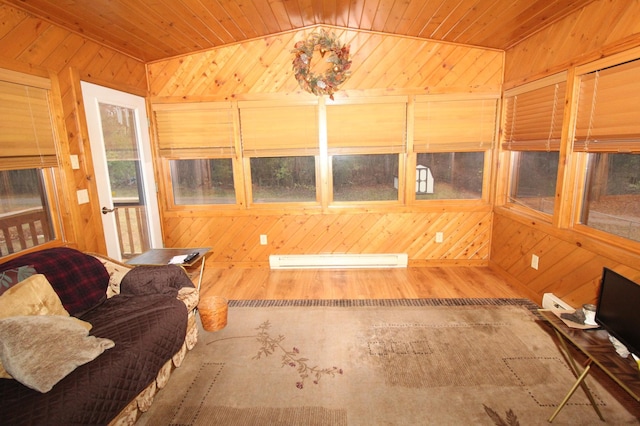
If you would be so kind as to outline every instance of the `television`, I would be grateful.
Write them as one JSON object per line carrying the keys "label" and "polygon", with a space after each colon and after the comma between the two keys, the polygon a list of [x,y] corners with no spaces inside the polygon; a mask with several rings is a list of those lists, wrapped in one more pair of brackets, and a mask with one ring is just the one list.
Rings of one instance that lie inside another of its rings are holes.
{"label": "television", "polygon": [[596,322],[611,335],[620,341],[632,353],[640,356],[640,285],[629,279],[607,268],[604,268],[601,283],[596,313]]}

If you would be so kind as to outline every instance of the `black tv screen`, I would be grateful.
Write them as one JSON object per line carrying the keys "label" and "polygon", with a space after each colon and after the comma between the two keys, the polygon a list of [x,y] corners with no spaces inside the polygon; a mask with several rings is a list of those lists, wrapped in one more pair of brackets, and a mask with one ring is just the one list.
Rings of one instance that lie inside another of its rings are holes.
{"label": "black tv screen", "polygon": [[640,354],[640,285],[621,275],[607,268],[604,268],[602,278],[596,314],[596,322],[627,347],[629,351],[637,355]]}

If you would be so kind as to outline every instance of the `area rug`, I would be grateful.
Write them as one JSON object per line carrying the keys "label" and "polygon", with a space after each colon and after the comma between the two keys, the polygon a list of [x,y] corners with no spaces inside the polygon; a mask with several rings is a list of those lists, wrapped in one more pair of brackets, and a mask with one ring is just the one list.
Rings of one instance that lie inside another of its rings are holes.
{"label": "area rug", "polygon": [[[393,300],[229,301],[227,327],[217,332],[201,331],[199,341],[157,396],[151,408],[138,420],[141,425],[530,425],[545,424],[575,380],[556,346],[549,330],[536,313],[537,306],[524,299],[411,299]],[[613,398],[601,384],[589,377],[587,383],[608,424],[637,424],[638,420]],[[602,424],[582,390],[578,390],[552,424],[584,425]]]}

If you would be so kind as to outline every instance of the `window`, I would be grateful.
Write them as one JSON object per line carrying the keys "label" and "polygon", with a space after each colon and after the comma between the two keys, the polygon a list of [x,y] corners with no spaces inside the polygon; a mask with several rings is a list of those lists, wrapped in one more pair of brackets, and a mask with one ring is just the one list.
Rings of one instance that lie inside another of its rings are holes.
{"label": "window", "polygon": [[333,191],[333,201],[342,202],[375,201],[398,201],[398,187],[397,180],[399,171],[398,154],[372,154],[370,155],[355,155],[333,156],[332,161]]}
{"label": "window", "polygon": [[0,255],[3,256],[46,243],[56,238],[56,232],[52,220],[52,207],[49,203],[47,182],[52,182],[51,168],[57,166],[55,142],[49,103],[50,80],[0,69],[0,141]]}
{"label": "window", "polygon": [[552,215],[554,211],[563,111],[566,86],[566,75],[563,73],[510,91],[505,94],[505,113],[504,128],[505,138],[502,149],[511,151],[508,190],[508,202],[535,210],[542,213]]}
{"label": "window", "polygon": [[309,156],[304,157],[266,157],[250,158],[253,202],[257,203],[290,202],[316,202],[316,190],[315,157]]}
{"label": "window", "polygon": [[640,242],[640,120],[640,105],[637,100],[640,95],[640,59],[588,73],[581,77],[576,122],[574,149],[576,153],[585,152],[587,157],[587,171],[585,179],[585,189],[579,222],[591,228]]}
{"label": "window", "polygon": [[532,151],[513,151],[511,157],[512,173],[509,190],[508,201],[512,203],[517,204],[548,214],[552,215],[554,211],[554,205],[559,156],[559,151],[540,152]]}
{"label": "window", "polygon": [[236,202],[234,186],[232,159],[184,159],[182,160],[170,160],[170,165],[174,202],[177,205],[222,204],[232,204]]}
{"label": "window", "polygon": [[417,152],[415,173],[416,181],[416,200],[455,199],[482,199],[485,173],[485,153],[492,148],[494,139],[497,99],[465,99],[453,100],[437,96],[426,96],[417,98],[415,111],[414,151]]}
{"label": "window", "polygon": [[251,199],[253,203],[282,203],[286,202],[303,203],[317,203],[316,188],[316,159],[319,154],[318,131],[318,117],[317,104],[284,105],[275,103],[247,102],[240,104],[240,115],[243,155],[250,170],[251,180]]}
{"label": "window", "polygon": [[174,205],[229,204],[236,204],[233,170],[234,142],[234,127],[233,110],[230,103],[226,102],[219,103],[173,104],[159,104],[154,106],[158,132],[158,142],[160,155],[168,159]]}
{"label": "window", "polygon": [[327,129],[328,151],[331,161],[333,186],[332,190],[334,202],[399,201],[398,178],[402,172],[400,168],[400,153],[405,152],[406,138],[406,99],[389,99],[384,102],[370,100],[365,104],[356,103],[348,104],[333,104],[327,107]]}
{"label": "window", "polygon": [[416,182],[416,200],[449,199],[480,199],[482,195],[485,152],[449,152],[445,153],[417,153]]}
{"label": "window", "polygon": [[0,255],[6,255],[30,248],[54,240],[55,234],[51,220],[49,207],[44,184],[43,171],[39,169],[0,171]]}
{"label": "window", "polygon": [[630,239],[636,241],[640,241],[640,155],[616,153],[614,154],[602,153],[589,154],[587,180],[581,218],[581,223],[595,229]]}

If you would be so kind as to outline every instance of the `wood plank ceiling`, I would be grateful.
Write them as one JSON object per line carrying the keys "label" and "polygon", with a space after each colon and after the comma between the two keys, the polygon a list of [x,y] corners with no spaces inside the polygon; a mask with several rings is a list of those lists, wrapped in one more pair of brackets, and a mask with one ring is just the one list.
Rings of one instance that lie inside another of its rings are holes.
{"label": "wood plank ceiling", "polygon": [[416,37],[505,50],[560,19],[596,0],[55,0],[0,0],[2,2],[35,15],[144,62],[151,62],[288,31],[318,25],[322,25]]}

